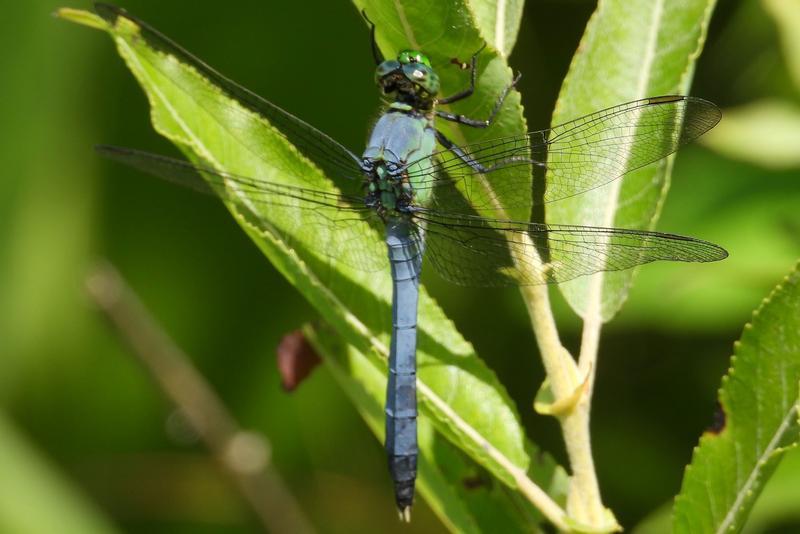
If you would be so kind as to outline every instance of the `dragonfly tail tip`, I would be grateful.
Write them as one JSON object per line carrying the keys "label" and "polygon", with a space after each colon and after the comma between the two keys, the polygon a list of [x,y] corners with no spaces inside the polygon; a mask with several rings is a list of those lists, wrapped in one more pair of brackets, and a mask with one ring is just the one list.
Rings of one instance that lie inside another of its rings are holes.
{"label": "dragonfly tail tip", "polygon": [[405,523],[410,523],[411,517],[411,507],[409,506],[405,506],[405,507],[398,509],[399,515],[400,520]]}

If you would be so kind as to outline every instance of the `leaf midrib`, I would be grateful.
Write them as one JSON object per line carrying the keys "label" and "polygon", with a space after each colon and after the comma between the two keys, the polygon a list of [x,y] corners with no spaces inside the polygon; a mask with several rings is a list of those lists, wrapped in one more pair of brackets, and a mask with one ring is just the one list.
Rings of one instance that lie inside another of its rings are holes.
{"label": "leaf midrib", "polygon": [[505,32],[506,14],[507,0],[497,0],[496,9],[494,45],[495,47],[501,54],[506,55],[505,46]]}
{"label": "leaf midrib", "polygon": [[716,531],[716,534],[723,534],[734,524],[738,511],[743,505],[746,498],[747,498],[756,482],[760,473],[760,468],[768,461],[770,456],[776,451],[781,440],[788,430],[791,423],[797,417],[800,410],[800,404],[796,403],[791,405],[764,451],[757,457],[753,467],[747,479],[738,492],[737,491],[736,497]]}
{"label": "leaf midrib", "polygon": [[[663,13],[663,0],[656,0],[653,10],[645,53],[633,100],[645,99],[652,68],[656,56],[657,40],[660,29],[661,14]],[[589,324],[602,324],[602,298],[605,275],[601,270],[590,277],[585,318],[591,316],[597,318],[588,320]],[[605,227],[614,227],[614,221],[620,202],[620,194],[624,178],[620,178],[609,184],[608,202],[606,203],[601,225]],[[581,358],[581,367],[584,372],[588,372],[588,358]],[[626,166],[630,158],[631,151],[629,147],[625,158]]]}

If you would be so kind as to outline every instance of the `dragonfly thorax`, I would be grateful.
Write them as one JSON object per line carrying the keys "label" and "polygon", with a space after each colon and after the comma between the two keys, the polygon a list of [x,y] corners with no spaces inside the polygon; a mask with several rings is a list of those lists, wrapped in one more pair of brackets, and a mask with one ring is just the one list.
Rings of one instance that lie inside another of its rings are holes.
{"label": "dragonfly thorax", "polygon": [[431,189],[419,188],[417,182],[420,176],[424,176],[424,170],[430,167],[429,159],[435,148],[435,130],[432,118],[427,114],[394,102],[378,120],[374,126],[361,160],[361,167],[365,177],[367,193],[367,204],[375,208],[383,216],[390,212],[407,213],[416,205],[425,205]]}
{"label": "dragonfly thorax", "polygon": [[411,209],[414,199],[414,191],[408,179],[408,174],[404,168],[400,167],[394,163],[381,160],[372,160],[365,158],[361,164],[366,173],[366,187],[367,193],[365,202],[367,206],[374,208],[383,219],[393,215],[408,213]]}
{"label": "dragonfly thorax", "polygon": [[439,90],[439,79],[426,56],[418,51],[404,50],[398,56],[397,60],[385,60],[378,65],[375,75],[377,85],[381,88],[383,93],[394,97],[395,101],[408,105],[416,109],[428,111],[432,109]]}

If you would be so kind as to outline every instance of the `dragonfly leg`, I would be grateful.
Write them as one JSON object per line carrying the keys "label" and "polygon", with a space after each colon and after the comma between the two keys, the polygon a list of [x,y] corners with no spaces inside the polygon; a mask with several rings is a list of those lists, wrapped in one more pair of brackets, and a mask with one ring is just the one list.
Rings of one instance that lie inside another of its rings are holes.
{"label": "dragonfly leg", "polygon": [[485,174],[506,166],[521,163],[545,167],[545,163],[523,156],[510,156],[499,161],[490,166],[486,166],[474,159],[461,148],[449,139],[440,131],[436,130],[436,137],[440,144],[450,151],[459,159],[471,168],[478,173]]}
{"label": "dragonfly leg", "polygon": [[[437,104],[449,104],[461,100],[470,96],[474,93],[476,83],[477,71],[476,67],[477,63],[477,58],[486,45],[484,44],[476,53],[472,55],[469,68],[470,68],[470,86],[466,89],[448,97],[442,98],[437,100]],[[459,60],[455,58],[451,60],[454,64],[463,65]]]}
{"label": "dragonfly leg", "polygon": [[[468,118],[463,115],[455,114],[438,110],[435,112],[437,116],[443,119],[473,127],[480,128],[485,128],[491,125],[499,112],[510,90],[514,87],[521,77],[521,72],[514,79],[502,92],[496,101],[493,109],[488,118],[484,120]],[[439,100],[439,103],[447,103],[442,100]]]}

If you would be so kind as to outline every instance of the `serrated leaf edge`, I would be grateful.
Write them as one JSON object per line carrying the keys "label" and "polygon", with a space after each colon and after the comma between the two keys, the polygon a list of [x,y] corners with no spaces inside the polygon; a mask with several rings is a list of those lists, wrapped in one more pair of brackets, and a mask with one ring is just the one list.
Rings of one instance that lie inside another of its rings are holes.
{"label": "serrated leaf edge", "polygon": [[[737,492],[737,496],[715,533],[722,534],[728,529],[734,528],[737,515],[742,506],[747,502],[747,498],[752,496],[752,489],[758,479],[761,472],[759,468],[764,466],[775,457],[799,446],[798,442],[782,447],[777,447],[783,432],[790,424],[794,413],[797,417],[795,424],[800,425],[800,395],[788,411],[770,442],[755,463],[752,471],[742,488]],[[783,291],[787,282],[793,277],[800,275],[800,262],[797,262],[791,272],[782,279],[780,283],[775,286],[768,296],[763,298],[758,307],[753,311],[751,319],[743,326],[743,335],[734,342],[734,353],[731,357],[731,364],[727,373],[722,379],[723,385],[718,391],[717,398],[722,400],[724,385],[735,372],[735,365],[741,340],[745,331],[752,329],[755,319],[759,317],[764,307],[773,301],[776,295]],[[716,439],[717,435],[704,435],[693,449],[692,460],[696,456],[705,440]],[[679,502],[687,500],[687,496],[680,494],[675,497],[672,514],[674,523],[675,513]],[[683,480],[694,470],[695,466],[691,462],[684,470]]]}

